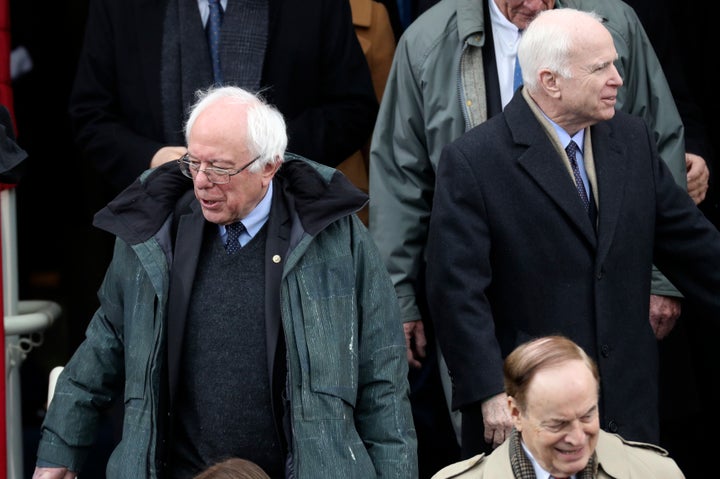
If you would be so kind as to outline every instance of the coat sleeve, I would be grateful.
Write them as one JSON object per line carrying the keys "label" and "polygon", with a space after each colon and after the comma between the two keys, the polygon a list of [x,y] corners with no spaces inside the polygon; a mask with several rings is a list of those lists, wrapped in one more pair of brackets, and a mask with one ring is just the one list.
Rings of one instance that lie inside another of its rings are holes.
{"label": "coat sleeve", "polygon": [[398,44],[372,139],[370,161],[370,230],[390,273],[400,303],[403,322],[421,320],[414,290],[418,285],[423,258],[434,187],[434,171],[428,151],[421,90],[418,76],[414,70],[409,44],[403,36]]}
{"label": "coat sleeve", "polygon": [[503,391],[502,355],[496,338],[494,320],[486,292],[492,281],[490,228],[487,222],[482,190],[466,157],[453,143],[445,147],[439,163],[434,202],[428,237],[427,295],[430,315],[454,385],[452,408],[457,409],[486,399]]}
{"label": "coat sleeve", "polygon": [[80,471],[95,440],[102,412],[110,407],[113,401],[121,392],[124,374],[124,358],[121,304],[113,264],[110,265],[99,294],[101,305],[91,320],[86,333],[86,338],[67,363],[58,379],[52,400],[43,423],[37,456],[40,461],[64,466],[74,472]]}
{"label": "coat sleeve", "polygon": [[357,429],[368,450],[379,476],[385,477],[413,479],[417,477],[417,442],[409,399],[408,366],[405,353],[405,340],[399,316],[398,304],[386,269],[370,236],[357,218],[353,218],[355,243],[354,252],[360,321],[358,397],[355,418]]}
{"label": "coat sleeve", "polygon": [[[685,158],[684,128],[664,72],[647,35],[636,13],[628,6],[621,4],[617,22],[610,22],[606,25],[611,31],[620,57],[617,63],[624,83],[618,94],[617,108],[622,111],[642,117],[649,125],[654,135],[660,156],[667,166],[677,184],[687,189]],[[652,277],[652,294],[680,297],[680,293],[658,269],[654,267]]]}
{"label": "coat sleeve", "polygon": [[656,203],[654,262],[698,309],[707,313],[709,318],[720,318],[720,234],[715,227],[703,214],[684,191],[675,184],[666,166],[656,158],[653,167],[655,177]]}

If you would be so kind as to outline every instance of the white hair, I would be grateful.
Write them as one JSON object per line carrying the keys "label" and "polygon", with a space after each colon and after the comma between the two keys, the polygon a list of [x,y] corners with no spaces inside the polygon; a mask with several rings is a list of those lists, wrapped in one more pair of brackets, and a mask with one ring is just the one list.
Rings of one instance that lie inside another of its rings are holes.
{"label": "white hair", "polygon": [[206,90],[200,90],[196,92],[196,102],[192,105],[189,116],[185,125],[185,138],[187,143],[194,124],[200,114],[211,105],[222,99],[230,99],[233,104],[247,105],[247,145],[253,157],[259,156],[259,160],[249,167],[249,171],[258,172],[267,164],[281,161],[287,147],[287,134],[285,121],[281,113],[273,106],[267,103],[259,94],[254,94],[237,86],[223,86],[221,87],[211,87]]}
{"label": "white hair", "polygon": [[[518,47],[518,60],[521,66],[524,86],[530,91],[536,90],[538,81],[537,72],[542,69],[548,69],[566,78],[571,78],[570,55],[572,51],[574,40],[572,30],[566,27],[576,21],[578,14],[586,16],[590,19],[603,23],[603,18],[594,12],[588,12],[567,8],[560,8],[540,12],[524,31],[521,37]],[[567,22],[538,21],[538,19],[550,16],[562,19],[567,18]]]}

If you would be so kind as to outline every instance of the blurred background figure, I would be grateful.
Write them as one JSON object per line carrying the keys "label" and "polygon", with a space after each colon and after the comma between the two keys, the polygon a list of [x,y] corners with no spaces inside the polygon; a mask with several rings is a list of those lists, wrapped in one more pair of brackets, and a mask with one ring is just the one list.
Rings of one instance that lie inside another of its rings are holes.
{"label": "blurred background figure", "polygon": [[[381,101],[392,62],[396,43],[392,19],[385,5],[394,3],[390,1],[383,3],[373,0],[350,0],[354,28],[370,70],[373,86],[378,102]],[[369,193],[369,159],[370,135],[362,149],[355,152],[337,167],[348,177],[352,183],[366,193]],[[368,226],[368,205],[357,213],[364,224]]]}

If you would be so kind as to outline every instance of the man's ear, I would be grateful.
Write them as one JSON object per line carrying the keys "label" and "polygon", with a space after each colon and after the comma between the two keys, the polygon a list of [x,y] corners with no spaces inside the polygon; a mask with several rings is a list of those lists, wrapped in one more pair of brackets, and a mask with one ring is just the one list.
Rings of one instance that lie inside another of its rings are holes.
{"label": "man's ear", "polygon": [[560,94],[558,83],[558,78],[556,73],[548,69],[544,69],[539,72],[540,85],[548,96],[555,98]]}
{"label": "man's ear", "polygon": [[521,419],[522,417],[522,413],[520,408],[517,402],[514,397],[508,395],[508,408],[510,413],[511,419],[517,431],[522,431],[522,423]]}
{"label": "man's ear", "polygon": [[282,161],[273,161],[275,162],[266,163],[261,171],[261,175],[263,180],[263,185],[267,186],[275,175],[282,164]]}

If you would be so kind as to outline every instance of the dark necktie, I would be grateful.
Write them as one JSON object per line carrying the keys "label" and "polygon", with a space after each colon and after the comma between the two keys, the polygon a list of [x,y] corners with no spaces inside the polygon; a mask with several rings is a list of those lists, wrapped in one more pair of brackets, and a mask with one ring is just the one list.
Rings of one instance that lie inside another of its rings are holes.
{"label": "dark necktie", "polygon": [[589,198],[582,179],[576,157],[577,145],[572,139],[565,150],[569,158],[576,185],[577,190],[581,200],[587,212],[590,210]]}
{"label": "dark necktie", "polygon": [[241,222],[235,222],[237,223],[230,224],[226,226],[227,238],[225,245],[225,247],[227,254],[232,254],[239,250],[241,247],[239,240],[241,234],[247,230]]}
{"label": "dark necktie", "polygon": [[210,53],[213,72],[213,78],[215,85],[222,85],[222,75],[219,52],[219,41],[223,12],[220,4],[220,0],[208,0],[209,11],[209,15],[206,27],[206,34]]}
{"label": "dark necktie", "polygon": [[578,194],[586,210],[594,228],[596,228],[597,218],[597,213],[598,213],[593,194],[591,188],[588,194],[579,171],[579,166],[577,162],[576,153],[578,148],[575,142],[571,141],[566,148],[566,152],[570,161],[573,174],[575,181]]}

